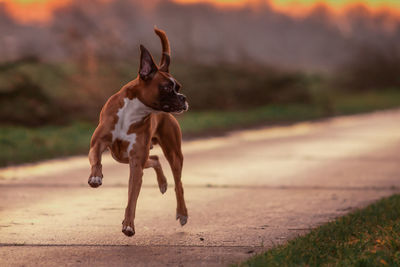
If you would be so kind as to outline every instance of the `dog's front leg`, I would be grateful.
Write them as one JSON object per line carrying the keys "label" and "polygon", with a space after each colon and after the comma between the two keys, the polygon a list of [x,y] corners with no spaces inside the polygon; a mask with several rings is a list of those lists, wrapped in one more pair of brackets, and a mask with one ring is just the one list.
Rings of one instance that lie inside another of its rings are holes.
{"label": "dog's front leg", "polygon": [[142,183],[143,169],[145,163],[147,159],[145,155],[138,155],[137,153],[133,153],[129,160],[130,172],[129,180],[128,197],[128,201],[127,206],[125,212],[125,217],[123,222],[122,231],[125,235],[130,236],[134,236],[135,232],[134,222],[137,202]]}
{"label": "dog's front leg", "polygon": [[102,170],[101,158],[102,154],[111,142],[111,137],[106,135],[107,130],[101,125],[96,128],[96,129],[92,137],[90,145],[89,158],[90,163],[91,167],[91,172],[88,181],[89,185],[94,188],[101,186],[103,177]]}

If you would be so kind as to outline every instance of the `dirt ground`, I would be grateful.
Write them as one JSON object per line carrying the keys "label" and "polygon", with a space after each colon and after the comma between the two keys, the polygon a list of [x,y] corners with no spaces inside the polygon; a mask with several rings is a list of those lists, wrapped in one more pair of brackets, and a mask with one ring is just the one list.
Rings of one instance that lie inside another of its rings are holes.
{"label": "dirt ground", "polygon": [[[257,253],[307,232],[312,228],[381,198],[399,192],[400,184],[400,110],[395,110],[285,126],[232,132],[226,136],[188,141],[182,145],[185,157],[183,179],[189,215],[188,225],[181,227],[175,219],[176,204],[172,177],[164,158],[162,163],[170,185],[164,196],[158,191],[154,170],[146,170],[142,189],[139,198],[135,223],[136,235],[130,239],[121,233],[121,224],[127,199],[128,167],[114,162],[108,154],[104,155],[103,165],[104,177],[102,186],[96,189],[90,188],[87,184],[89,165],[86,157],[75,157],[49,161],[38,164],[0,169],[0,266],[221,266],[241,261]],[[161,155],[161,151],[157,148],[151,153]]]}

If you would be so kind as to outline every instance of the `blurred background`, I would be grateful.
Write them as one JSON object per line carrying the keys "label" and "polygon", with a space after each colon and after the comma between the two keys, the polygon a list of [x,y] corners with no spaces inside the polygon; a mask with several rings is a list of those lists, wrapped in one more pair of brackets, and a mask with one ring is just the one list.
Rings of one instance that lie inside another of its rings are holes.
{"label": "blurred background", "polygon": [[95,0],[89,1],[67,0],[0,0],[0,166],[36,161],[41,159],[87,153],[90,137],[98,119],[98,114],[105,101],[123,85],[137,76],[140,44],[144,44],[158,61],[161,50],[159,39],[153,32],[154,24],[166,31],[171,42],[172,52],[171,74],[183,84],[182,92],[187,95],[191,110],[179,118],[185,137],[221,132],[229,129],[276,123],[283,123],[377,110],[400,106],[400,0],[327,0],[323,1],[305,0],[145,0]]}

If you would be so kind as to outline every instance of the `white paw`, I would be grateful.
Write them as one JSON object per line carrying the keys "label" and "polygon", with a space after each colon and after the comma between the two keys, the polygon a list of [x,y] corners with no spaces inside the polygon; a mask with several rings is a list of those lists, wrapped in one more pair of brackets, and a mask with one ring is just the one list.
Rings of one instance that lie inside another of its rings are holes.
{"label": "white paw", "polygon": [[128,226],[123,226],[122,231],[126,236],[130,237],[134,235],[135,233],[135,232],[132,227]]}
{"label": "white paw", "polygon": [[89,178],[88,183],[91,187],[96,188],[100,186],[101,184],[102,186],[102,178],[97,176],[93,176]]}

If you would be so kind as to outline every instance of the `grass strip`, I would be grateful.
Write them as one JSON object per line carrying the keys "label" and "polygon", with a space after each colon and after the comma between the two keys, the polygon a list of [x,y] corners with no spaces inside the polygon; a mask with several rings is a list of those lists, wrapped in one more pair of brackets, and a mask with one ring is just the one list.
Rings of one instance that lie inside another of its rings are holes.
{"label": "grass strip", "polygon": [[32,162],[40,160],[79,154],[84,154],[88,152],[90,138],[95,126],[91,123],[75,122],[67,126],[45,126],[37,128],[30,128],[19,126],[4,126],[0,127],[0,166],[4,166],[16,164]]}
{"label": "grass strip", "polygon": [[239,265],[240,266],[250,266],[254,267],[259,266],[400,266],[400,195],[394,195],[390,197],[385,198],[365,208],[318,227],[305,236],[296,238],[284,245],[278,246]]}
{"label": "grass strip", "polygon": [[[241,128],[259,125],[272,125],[278,123],[286,123],[317,119],[334,115],[352,114],[396,107],[400,107],[400,91],[389,91],[387,92],[373,92],[360,95],[338,95],[332,98],[331,108],[327,110],[324,105],[308,104],[271,105],[245,110],[217,111],[190,111],[179,117],[182,130],[185,137],[207,135],[237,128]],[[23,163],[34,162],[40,160],[80,154],[87,154],[89,147],[90,138],[95,128],[94,123],[82,122],[74,122],[66,126],[44,126],[36,128],[31,128],[20,126],[0,126],[0,166],[4,166]]]}
{"label": "grass strip", "polygon": [[[0,126],[0,166],[4,166],[32,162],[45,159],[88,153],[90,138],[96,126],[95,124],[86,122],[74,122],[67,126],[46,126],[34,128],[30,128],[21,126]],[[278,121],[316,118],[317,114],[303,106],[297,107],[265,107],[252,110],[240,111],[191,112],[179,118],[184,135],[198,135],[208,132],[208,133],[252,125],[263,122],[270,121]]]}

